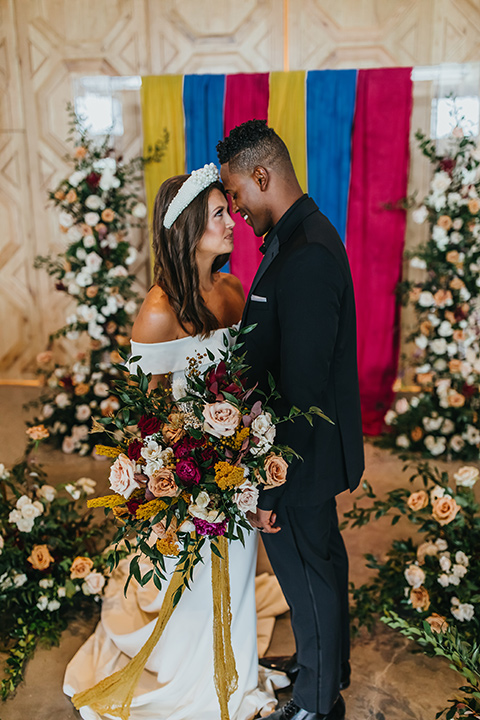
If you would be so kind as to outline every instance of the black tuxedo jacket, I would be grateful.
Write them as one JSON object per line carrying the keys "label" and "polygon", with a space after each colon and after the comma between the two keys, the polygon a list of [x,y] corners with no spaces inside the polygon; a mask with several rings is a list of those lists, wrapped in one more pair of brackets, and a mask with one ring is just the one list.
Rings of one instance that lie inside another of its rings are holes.
{"label": "black tuxedo jacket", "polygon": [[259,507],[266,510],[273,509],[281,496],[291,505],[319,504],[348,488],[357,488],[364,469],[363,443],[356,352],[356,321],[353,285],[345,249],[335,229],[310,197],[303,195],[284,215],[266,237],[262,249],[265,253],[249,292],[242,320],[242,327],[257,324],[254,330],[242,337],[248,369],[249,386],[257,382],[260,389],[268,393],[268,371],[272,374],[281,397],[274,407],[279,414],[286,415],[293,405],[305,410],[314,405],[320,407],[335,424],[331,425],[321,418],[315,418],[313,427],[303,418],[280,425],[277,430],[277,441],[289,445],[301,455],[303,460],[292,460],[284,486],[260,491]]}

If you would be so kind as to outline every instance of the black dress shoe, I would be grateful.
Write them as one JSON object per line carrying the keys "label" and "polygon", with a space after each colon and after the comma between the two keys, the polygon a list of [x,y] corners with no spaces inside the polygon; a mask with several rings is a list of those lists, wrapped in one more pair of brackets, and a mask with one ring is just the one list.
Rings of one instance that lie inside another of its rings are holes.
{"label": "black dress shoe", "polygon": [[[292,684],[294,684],[300,668],[296,653],[291,656],[272,656],[259,659],[259,664],[270,669],[277,670],[286,673]],[[350,678],[351,672],[350,663],[347,661],[341,664],[340,691],[344,690],[350,686]]]}
{"label": "black dress shoe", "polygon": [[267,716],[266,720],[345,720],[345,704],[343,698],[339,695],[331,711],[327,714],[323,714],[311,712],[299,707],[292,699],[282,708]]}

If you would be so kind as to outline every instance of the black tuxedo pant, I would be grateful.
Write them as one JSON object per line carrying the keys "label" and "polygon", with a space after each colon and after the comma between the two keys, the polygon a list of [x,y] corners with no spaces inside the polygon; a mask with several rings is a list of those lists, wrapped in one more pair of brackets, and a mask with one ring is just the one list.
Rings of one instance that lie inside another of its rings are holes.
{"label": "black tuxedo pant", "polygon": [[291,610],[291,620],[294,633],[300,670],[294,688],[293,698],[297,705],[309,711],[326,714],[331,710],[339,692],[341,662],[349,660],[348,561],[345,545],[339,530],[335,498],[319,506],[289,506],[282,499],[275,510],[281,531],[275,534],[262,534],[268,556]]}

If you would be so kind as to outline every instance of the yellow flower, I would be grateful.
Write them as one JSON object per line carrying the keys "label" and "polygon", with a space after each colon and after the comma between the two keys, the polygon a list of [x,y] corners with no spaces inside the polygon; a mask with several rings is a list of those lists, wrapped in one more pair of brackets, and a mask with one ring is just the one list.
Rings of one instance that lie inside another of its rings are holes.
{"label": "yellow flower", "polygon": [[233,466],[229,463],[224,461],[221,461],[215,464],[215,481],[219,488],[223,490],[236,487],[242,484],[244,477],[243,469],[239,467]]}
{"label": "yellow flower", "polygon": [[158,551],[164,555],[169,556],[178,556],[180,549],[178,545],[174,542],[170,541],[166,539],[158,539],[156,542],[156,547]]}

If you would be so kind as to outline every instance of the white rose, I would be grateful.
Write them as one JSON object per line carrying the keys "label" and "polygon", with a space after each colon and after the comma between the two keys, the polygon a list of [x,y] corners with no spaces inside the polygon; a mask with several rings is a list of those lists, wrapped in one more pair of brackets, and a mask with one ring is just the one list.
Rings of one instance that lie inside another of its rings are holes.
{"label": "white rose", "polygon": [[410,586],[414,588],[419,588],[424,583],[425,579],[425,573],[422,568],[415,564],[407,566],[404,572],[405,579]]}
{"label": "white rose", "polygon": [[78,500],[79,499],[81,495],[81,491],[72,484],[70,483],[65,486],[65,490],[71,495],[74,500]]}
{"label": "white rose", "polygon": [[450,557],[446,555],[442,555],[440,558],[439,563],[442,570],[442,571],[447,572],[450,570],[451,566],[451,561]]}
{"label": "white rose", "polygon": [[144,440],[144,446],[140,453],[143,458],[148,461],[154,461],[160,458],[161,454],[163,450],[162,446],[156,441],[152,439],[148,439],[146,444]]}
{"label": "white rose", "polygon": [[73,174],[72,173],[68,179],[69,184],[73,187],[76,188],[83,180],[86,176],[87,175],[86,171],[82,170],[83,171],[75,171]]}
{"label": "white rose", "polygon": [[450,574],[448,577],[449,577],[449,584],[454,586],[458,586],[460,583],[460,578],[459,576],[454,574]]}
{"label": "white rose", "polygon": [[411,407],[415,408],[419,406],[420,400],[418,397],[415,396],[411,398],[410,403]]}
{"label": "white rose", "polygon": [[70,243],[75,243],[82,239],[83,235],[82,231],[78,225],[72,225],[69,229],[67,233],[67,238]]}
{"label": "white rose", "polygon": [[85,259],[87,256],[86,250],[82,247],[79,247],[76,252],[76,257],[81,261],[85,260]]}
{"label": "white rose", "polygon": [[86,259],[85,264],[87,268],[90,273],[94,273],[99,271],[102,265],[103,261],[101,257],[94,251],[89,253]]}
{"label": "white rose", "polygon": [[105,208],[105,205],[101,198],[97,195],[90,195],[85,199],[85,204],[88,209],[94,211]]}
{"label": "white rose", "polygon": [[431,187],[434,193],[437,194],[444,193],[450,186],[452,182],[450,176],[445,171],[440,171],[435,173],[431,183]]}
{"label": "white rose", "polygon": [[473,466],[463,466],[453,475],[457,486],[471,488],[474,486],[478,479],[480,474],[479,469]]}
{"label": "white rose", "polygon": [[89,495],[95,492],[96,485],[96,481],[90,478],[86,477],[81,477],[76,481],[75,485],[82,490],[85,494]]}
{"label": "white rose", "polygon": [[55,401],[56,405],[60,408],[66,408],[69,404],[70,406],[70,400],[67,394],[65,393],[60,393],[56,396]]}
{"label": "white rose", "polygon": [[412,212],[412,220],[417,224],[422,224],[428,217],[428,209],[423,205],[413,211]]}
{"label": "white rose", "polygon": [[250,483],[247,482],[240,486],[232,499],[242,513],[252,512],[256,511],[259,494],[258,489]]}
{"label": "white rose", "polygon": [[135,217],[139,219],[142,219],[146,217],[147,213],[147,209],[144,203],[137,203],[133,208],[131,214]]}
{"label": "white rose", "polygon": [[440,325],[437,330],[438,334],[442,337],[449,337],[454,334],[452,333],[454,332],[452,326],[450,322],[446,320],[444,320]]}
{"label": "white rose", "polygon": [[463,439],[460,435],[454,435],[450,440],[450,445],[451,449],[455,452],[459,452],[463,449],[465,445],[465,441]]}
{"label": "white rose", "polygon": [[[435,542],[435,544],[437,547],[439,552],[444,552],[447,550],[448,546],[447,542],[442,538],[438,538]],[[439,497],[443,496],[443,492],[442,495],[438,495],[438,498]]]}
{"label": "white rose", "polygon": [[35,503],[31,503],[22,507],[22,514],[23,518],[30,520],[38,517],[42,514],[44,509],[42,503],[36,501]]}
{"label": "white rose", "polygon": [[436,370],[440,372],[443,372],[447,367],[448,366],[446,361],[442,358],[438,358],[434,363],[433,365]]}
{"label": "white rose", "polygon": [[39,586],[44,589],[48,588],[53,587],[54,583],[53,579],[49,578],[42,578],[39,582]]}
{"label": "white rose", "polygon": [[415,269],[419,269],[424,270],[427,266],[425,260],[422,259],[416,256],[414,256],[410,261],[410,266]]}
{"label": "white rose", "polygon": [[78,273],[76,277],[76,282],[79,287],[87,287],[93,284],[92,275],[85,269]]}
{"label": "white rose", "polygon": [[424,429],[428,432],[433,432],[437,430],[441,427],[443,422],[443,418],[439,417],[435,418],[431,417],[423,417],[422,422]]}
{"label": "white rose", "polygon": [[96,243],[95,237],[92,235],[88,235],[83,238],[83,244],[85,248],[89,249],[93,247]]}
{"label": "white rose", "polygon": [[390,426],[394,424],[397,417],[397,415],[395,411],[391,409],[390,410],[389,409],[385,415],[384,420],[384,421],[387,426]]}
{"label": "white rose", "polygon": [[58,610],[60,607],[60,603],[58,600],[54,599],[48,602],[47,609],[51,612]]}
{"label": "white rose", "polygon": [[[444,497],[445,493],[445,489],[442,487],[438,485],[436,485],[430,492],[430,501],[432,504],[437,500],[440,498]],[[436,543],[440,550],[440,544],[441,540],[440,539],[436,541]],[[446,551],[446,542],[445,544],[445,548],[444,548]]]}
{"label": "white rose", "polygon": [[89,212],[84,215],[84,220],[86,224],[92,227],[98,224],[100,220],[100,215],[96,212]]}
{"label": "white rose", "polygon": [[15,573],[12,578],[13,580],[13,585],[18,588],[24,585],[27,581],[27,575],[23,573]]}
{"label": "white rose", "polygon": [[29,533],[32,529],[34,524],[34,518],[27,518],[21,517],[16,523],[18,530],[21,532]]}
{"label": "white rose", "polygon": [[38,600],[36,604],[37,608],[41,610],[42,611],[48,608],[48,598],[44,595],[43,595],[38,598]]}
{"label": "white rose", "polygon": [[[458,620],[462,622],[467,622],[473,619],[474,615],[474,605],[467,603],[459,603],[458,598],[451,598],[452,606],[451,611],[453,616]],[[455,599],[457,602],[453,603]]]}
{"label": "white rose", "polygon": [[442,434],[448,435],[454,432],[455,428],[455,424],[451,419],[447,418],[445,418],[441,427],[441,430]]}
{"label": "white rose", "polygon": [[435,338],[431,343],[430,347],[433,352],[438,355],[446,354],[444,353],[447,352],[447,341],[443,338]]}
{"label": "white rose", "polygon": [[415,343],[419,349],[424,350],[428,345],[428,339],[425,335],[421,334],[415,338]]}
{"label": "white rose", "polygon": [[76,419],[82,422],[86,420],[90,417],[91,413],[90,407],[86,404],[81,404],[76,407],[75,414]]}
{"label": "white rose", "polygon": [[448,575],[444,573],[442,573],[442,574],[438,576],[437,580],[439,584],[443,587],[447,587],[450,583],[450,579]]}
{"label": "white rose", "polygon": [[71,437],[69,436],[65,436],[62,442],[62,451],[66,454],[72,454],[76,448],[76,444],[75,440]]}
{"label": "white rose", "polygon": [[433,456],[437,456],[445,452],[446,448],[446,439],[443,437],[436,438],[430,435],[425,438],[424,442],[425,446],[428,450]]}
{"label": "white rose", "polygon": [[66,596],[66,589],[64,586],[60,586],[59,588],[58,586],[57,593],[58,597],[62,598]]}
{"label": "white rose", "polygon": [[106,168],[102,174],[99,184],[100,189],[106,192],[113,188],[118,188],[120,185],[120,181],[113,173],[110,168]]}
{"label": "white rose", "polygon": [[117,265],[110,269],[108,272],[109,277],[127,277],[128,275],[128,270],[122,265]]}
{"label": "white rose", "polygon": [[199,509],[206,509],[210,501],[210,498],[207,492],[203,491],[201,491],[197,497],[195,503]]}
{"label": "white rose", "polygon": [[94,595],[99,594],[102,590],[105,584],[105,579],[104,575],[98,572],[91,572],[86,576],[84,584],[88,590],[88,593],[84,590],[84,594],[93,594]]}
{"label": "white rose", "polygon": [[54,411],[54,408],[48,403],[43,406],[42,411],[42,415],[44,419],[48,419],[49,418],[53,415]]}
{"label": "white rose", "polygon": [[125,261],[126,265],[128,266],[134,263],[137,258],[138,254],[137,250],[133,247],[130,247],[126,258]]}
{"label": "white rose", "polygon": [[467,566],[469,565],[469,560],[467,555],[462,551],[457,551],[455,555],[455,562],[460,565]]}
{"label": "white rose", "polygon": [[468,572],[466,567],[464,565],[460,564],[454,564],[452,568],[452,574],[456,577],[460,579],[464,577],[467,572]]}
{"label": "white rose", "polygon": [[433,305],[435,305],[435,301],[433,296],[431,292],[427,291],[422,291],[418,299],[418,304],[422,307],[430,307]]}
{"label": "white rose", "polygon": [[71,214],[65,211],[62,211],[59,216],[59,222],[62,227],[66,228],[70,228],[74,223],[74,219]]}
{"label": "white rose", "polygon": [[109,389],[108,385],[104,382],[97,382],[94,386],[93,391],[94,389],[94,394],[98,396],[99,397],[107,397],[109,394]]}
{"label": "white rose", "polygon": [[410,442],[408,437],[404,434],[400,435],[396,438],[396,445],[399,447],[407,449],[410,445]]}

